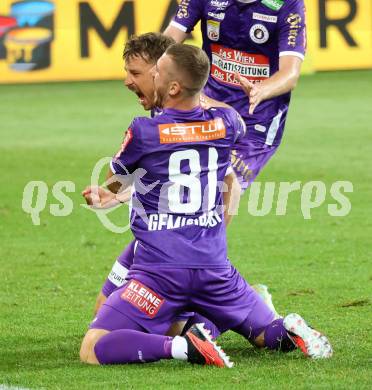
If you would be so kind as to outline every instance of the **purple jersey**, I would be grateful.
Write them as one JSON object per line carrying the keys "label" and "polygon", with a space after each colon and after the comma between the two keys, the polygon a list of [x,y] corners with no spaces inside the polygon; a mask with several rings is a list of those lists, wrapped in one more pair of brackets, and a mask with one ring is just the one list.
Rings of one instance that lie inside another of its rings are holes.
{"label": "purple jersey", "polygon": [[292,55],[304,59],[306,43],[304,0],[248,0],[244,1],[234,0],[182,0],[172,25],[186,32],[191,32],[196,24],[200,19],[203,38],[203,48],[208,55],[211,63],[211,72],[205,90],[206,95],[229,104],[239,112],[247,124],[247,136],[240,142],[248,145],[249,140],[257,140],[268,145],[278,145],[281,140],[290,100],[290,92],[265,101],[258,105],[253,115],[248,115],[249,100],[234,76],[234,71],[253,82],[259,82],[266,79],[279,70],[279,56]]}
{"label": "purple jersey", "polygon": [[231,146],[245,133],[245,124],[235,110],[223,108],[213,108],[206,111],[198,107],[190,111],[166,109],[154,118],[135,118],[128,130],[122,148],[112,161],[111,166],[114,173],[122,175],[133,174],[135,190],[131,216],[131,229],[138,242],[134,257],[134,266],[155,264],[181,268],[230,267],[227,260],[225,231],[222,208],[223,182],[229,162]]}

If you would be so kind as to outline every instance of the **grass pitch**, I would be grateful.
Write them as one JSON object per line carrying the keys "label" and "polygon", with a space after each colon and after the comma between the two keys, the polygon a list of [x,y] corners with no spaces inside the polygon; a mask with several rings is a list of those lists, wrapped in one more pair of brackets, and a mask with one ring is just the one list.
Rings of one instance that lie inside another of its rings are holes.
{"label": "grass pitch", "polygon": [[[110,367],[91,367],[80,364],[78,357],[79,344],[91,319],[94,300],[115,258],[131,239],[131,234],[116,235],[104,229],[94,214],[81,207],[80,191],[89,183],[92,168],[100,157],[112,155],[120,144],[123,132],[134,115],[143,114],[132,95],[118,82],[107,82],[10,86],[1,86],[0,158],[1,164],[0,209],[0,262],[1,266],[0,301],[0,385],[49,389],[236,388],[328,388],[363,389],[371,386],[372,198],[372,130],[371,117],[372,95],[372,71],[340,73],[324,73],[303,77],[294,95],[284,140],[277,153],[257,180],[263,182],[323,181],[327,189],[326,201],[312,212],[312,220],[304,220],[300,206],[300,191],[290,195],[286,215],[276,217],[274,209],[264,217],[254,217],[247,212],[249,193],[243,197],[239,213],[228,232],[230,258],[251,283],[266,283],[270,288],[279,313],[299,312],[313,325],[328,335],[334,347],[334,357],[326,361],[309,361],[298,352],[287,355],[254,350],[242,337],[229,332],[219,340],[236,365],[232,370],[189,366],[175,361],[165,361],[151,364]],[[31,179],[47,182],[49,192],[45,210],[40,213],[41,226],[33,226],[30,216],[21,209],[23,189]],[[51,194],[52,185],[63,179],[75,182],[76,192],[68,194],[73,201],[73,212],[67,217],[53,217],[48,209],[51,203],[59,203]],[[336,218],[329,215],[327,205],[335,202],[330,195],[331,184],[339,180],[353,182],[353,192],[346,194],[353,208],[348,216]],[[124,220],[127,215],[122,207],[112,217],[117,221]]]}

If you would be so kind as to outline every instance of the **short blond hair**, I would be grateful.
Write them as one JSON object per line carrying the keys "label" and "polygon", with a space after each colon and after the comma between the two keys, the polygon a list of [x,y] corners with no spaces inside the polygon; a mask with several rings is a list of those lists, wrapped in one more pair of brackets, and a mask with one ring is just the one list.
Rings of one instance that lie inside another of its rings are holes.
{"label": "short blond hair", "polygon": [[177,71],[180,71],[185,78],[183,85],[189,95],[194,95],[202,90],[208,78],[210,69],[210,65],[208,57],[204,51],[196,46],[176,43],[168,47],[165,53],[166,55],[170,56],[176,67]]}

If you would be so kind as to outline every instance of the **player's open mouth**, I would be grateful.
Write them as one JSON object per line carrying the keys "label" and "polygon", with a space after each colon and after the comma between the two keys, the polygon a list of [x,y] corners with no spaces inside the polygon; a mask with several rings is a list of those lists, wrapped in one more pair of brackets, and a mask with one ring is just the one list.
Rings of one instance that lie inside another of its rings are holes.
{"label": "player's open mouth", "polygon": [[137,97],[138,95],[138,100],[141,105],[144,105],[145,103],[146,98],[143,93],[139,92],[136,92]]}

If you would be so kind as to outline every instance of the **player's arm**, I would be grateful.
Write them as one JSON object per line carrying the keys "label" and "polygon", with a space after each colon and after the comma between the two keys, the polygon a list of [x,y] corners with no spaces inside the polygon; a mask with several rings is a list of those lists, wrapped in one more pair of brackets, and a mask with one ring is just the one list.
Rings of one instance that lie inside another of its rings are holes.
{"label": "player's arm", "polygon": [[131,188],[133,182],[133,178],[132,174],[135,170],[137,161],[142,155],[141,146],[141,142],[137,139],[133,141],[134,135],[133,128],[136,120],[135,119],[126,133],[120,149],[119,151],[111,161],[109,169],[106,178],[106,188],[99,186],[88,186],[82,193],[88,205],[98,208],[108,208],[113,207],[121,203],[126,203],[130,201],[132,193]]}
{"label": "player's arm", "polygon": [[131,191],[132,179],[130,175],[118,175],[113,172],[111,168],[108,172],[106,178],[106,185],[109,191],[114,194],[116,199],[122,203],[124,203],[129,193],[129,198]]}
{"label": "player's arm", "polygon": [[[239,206],[241,194],[241,187],[237,177],[231,165],[227,169],[225,176],[224,181],[227,191],[223,193],[224,215],[225,224],[227,227],[232,220],[233,216],[237,214]],[[246,132],[246,125],[244,121],[238,112],[231,108],[228,112],[228,123],[232,128],[234,133],[232,141],[231,147],[245,136]]]}
{"label": "player's arm", "polygon": [[101,186],[88,186],[81,192],[87,204],[88,205],[98,209],[103,209],[112,208],[116,206],[120,203],[128,203],[131,198],[131,187],[129,187],[124,191],[118,194],[114,193],[107,189]]}
{"label": "player's arm", "polygon": [[131,198],[131,182],[127,181],[125,185],[123,185],[123,178],[118,179],[110,169],[107,175],[106,181],[108,184],[106,189],[102,186],[87,186],[82,193],[83,197],[84,197],[87,204],[92,207],[99,209],[103,209],[112,208],[116,206],[120,203],[128,203]]}
{"label": "player's arm", "polygon": [[279,58],[279,70],[269,78],[259,84],[255,84],[237,74],[238,79],[243,89],[249,98],[249,113],[252,114],[259,103],[266,100],[289,92],[295,88],[300,75],[302,60],[298,56],[286,55]]}
{"label": "player's arm", "polygon": [[142,156],[143,152],[141,147],[142,143],[140,137],[140,131],[141,125],[137,125],[140,123],[140,118],[135,118],[126,132],[120,149],[110,162],[110,168],[107,174],[105,183],[108,190],[113,193],[118,201],[122,203],[127,202],[131,196],[131,187],[133,183],[133,174],[137,167],[137,163]]}
{"label": "player's arm", "polygon": [[166,35],[172,38],[178,43],[183,43],[186,38],[188,34],[184,31],[172,24],[172,21],[165,30],[164,33],[164,35]]}
{"label": "player's arm", "polygon": [[231,172],[225,176],[224,181],[227,191],[223,193],[224,215],[225,226],[227,227],[231,222],[234,215],[237,215],[237,211],[238,211],[241,193],[241,187],[235,173],[231,167]]}
{"label": "player's arm", "polygon": [[253,84],[239,76],[239,79],[244,90],[249,97],[250,102],[249,113],[252,114],[259,103],[263,101],[289,92],[295,88],[300,75],[301,65],[305,55],[306,49],[306,24],[304,0],[287,0],[282,8],[278,17],[279,35],[278,40],[279,68],[277,72],[260,84]]}
{"label": "player's arm", "polygon": [[203,16],[205,4],[204,0],[182,0],[179,5],[175,16],[166,29],[165,28],[164,34],[171,37],[178,43],[182,43],[186,39],[188,35],[193,29],[198,22]]}
{"label": "player's arm", "polygon": [[94,315],[96,315],[104,303],[106,302],[107,298],[105,295],[103,295],[102,291],[100,291],[96,299],[96,301],[94,309]]}
{"label": "player's arm", "polygon": [[221,107],[230,108],[232,107],[223,102],[213,99],[209,97],[203,93],[201,93],[200,96],[200,104],[203,109],[209,109],[213,107]]}

